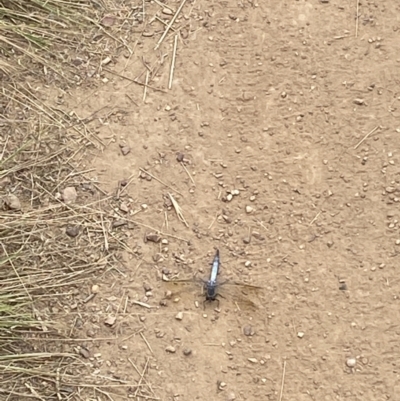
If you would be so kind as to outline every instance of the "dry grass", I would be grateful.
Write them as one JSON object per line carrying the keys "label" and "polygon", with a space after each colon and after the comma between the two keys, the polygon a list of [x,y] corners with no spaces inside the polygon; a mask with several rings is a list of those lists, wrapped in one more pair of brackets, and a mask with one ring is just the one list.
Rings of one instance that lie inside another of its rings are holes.
{"label": "dry grass", "polygon": [[[46,400],[59,400],[112,398],[105,390],[109,387],[118,392],[115,387],[129,387],[131,383],[113,384],[91,375],[92,365],[80,352],[79,346],[75,341],[76,305],[82,308],[91,296],[91,284],[110,274],[119,274],[113,269],[119,265],[115,250],[126,248],[122,233],[112,227],[109,198],[87,175],[90,171],[82,165],[93,149],[102,148],[103,144],[81,121],[45,103],[33,82],[58,83],[79,82],[101,69],[101,60],[117,48],[128,49],[125,44],[136,17],[140,12],[140,8],[113,4],[98,0],[65,1],[59,0],[10,0],[0,2],[0,77],[3,83],[0,99],[0,398],[8,401],[29,399]],[[66,205],[59,195],[68,186],[76,187],[78,202]],[[13,209],[5,202],[11,193],[20,202],[21,208]],[[78,227],[80,231],[76,237],[67,235],[67,228]]]}
{"label": "dry grass", "polygon": [[[99,280],[118,265],[114,251],[125,246],[118,232],[112,229],[112,219],[109,214],[109,198],[99,191],[95,182],[84,177],[85,173],[79,170],[80,162],[91,148],[102,145],[83,127],[70,126],[61,113],[56,114],[44,105],[37,102],[32,93],[28,100],[28,93],[8,93],[8,114],[1,116],[5,129],[0,136],[0,264],[0,389],[1,399],[20,400],[25,398],[47,399],[68,399],[83,389],[91,392],[102,391],[100,384],[88,375],[90,367],[74,344],[67,341],[74,329],[76,315],[71,305],[83,305],[90,294],[91,283]],[[67,206],[60,199],[59,193],[67,186],[76,187],[79,202]],[[10,209],[4,201],[10,193],[15,195],[21,203],[21,210]],[[79,227],[79,234],[74,238],[66,234],[67,227]],[[19,123],[13,123],[12,114]],[[65,340],[61,346],[57,339]],[[38,118],[38,109],[43,117]]]}
{"label": "dry grass", "polygon": [[58,0],[2,0],[0,6],[0,78],[10,78],[14,80],[24,74],[46,77],[47,82],[60,81],[81,82],[85,77],[94,75],[101,66],[101,62],[105,57],[115,53],[116,47],[130,50],[127,44],[132,33],[141,21],[141,6],[135,7],[130,4],[125,5],[124,0],[82,0],[78,1]]}

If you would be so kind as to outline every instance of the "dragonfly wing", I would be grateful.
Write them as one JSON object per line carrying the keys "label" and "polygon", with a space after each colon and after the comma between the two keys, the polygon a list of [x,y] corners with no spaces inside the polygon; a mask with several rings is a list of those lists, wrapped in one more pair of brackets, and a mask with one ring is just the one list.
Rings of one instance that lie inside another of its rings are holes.
{"label": "dragonfly wing", "polygon": [[235,282],[229,281],[231,282],[226,282],[221,285],[221,295],[229,299],[232,303],[236,304],[236,303],[246,309],[249,308],[253,309],[259,307],[261,303],[260,302],[259,298],[262,292],[263,287],[247,284]]}
{"label": "dragonfly wing", "polygon": [[171,291],[173,297],[178,296],[181,298],[188,298],[188,300],[192,300],[202,294],[203,286],[204,285],[202,280],[197,278],[191,279],[184,279],[163,281],[163,284],[167,290]]}

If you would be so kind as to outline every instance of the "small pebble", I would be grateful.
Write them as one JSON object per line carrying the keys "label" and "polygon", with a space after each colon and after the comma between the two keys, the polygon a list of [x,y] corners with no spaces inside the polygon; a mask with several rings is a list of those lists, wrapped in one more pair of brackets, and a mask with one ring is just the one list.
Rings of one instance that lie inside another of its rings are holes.
{"label": "small pebble", "polygon": [[82,347],[82,345],[79,349],[79,354],[85,358],[86,359],[88,359],[90,356],[90,352],[86,347]]}
{"label": "small pebble", "polygon": [[245,263],[245,267],[247,267],[247,268],[251,266],[251,261],[246,261]]}
{"label": "small pebble", "polygon": [[233,199],[233,195],[232,194],[228,194],[226,197],[226,200],[229,202]]}
{"label": "small pebble", "polygon": [[348,358],[346,361],[346,365],[351,368],[354,368],[356,365],[356,359],[351,357],[352,358]]}
{"label": "small pebble", "polygon": [[74,238],[79,235],[80,230],[80,226],[68,226],[66,229],[66,235],[67,235],[72,238]]}
{"label": "small pebble", "polygon": [[237,189],[235,189],[231,191],[231,194],[234,196],[238,196],[240,193],[241,192]]}
{"label": "small pebble", "polygon": [[303,338],[305,334],[304,332],[298,332],[297,334],[298,338]]}
{"label": "small pebble", "polygon": [[254,331],[252,326],[250,325],[245,325],[243,328],[243,334],[246,336],[252,336],[254,335]]}
{"label": "small pebble", "polygon": [[86,333],[88,337],[95,337],[96,334],[94,330],[90,329],[88,329]]}
{"label": "small pebble", "polygon": [[251,238],[249,237],[245,237],[242,239],[245,244],[249,244],[251,240]]}
{"label": "small pebble", "polygon": [[171,345],[170,345],[166,347],[165,350],[166,352],[171,353],[175,353],[176,351],[175,347],[174,347]]}
{"label": "small pebble", "polygon": [[21,205],[20,201],[17,196],[13,194],[9,194],[9,195],[5,197],[4,202],[7,207],[12,210],[21,210]]}
{"label": "small pebble", "polygon": [[247,205],[245,209],[248,214],[252,213],[254,209],[253,208],[252,206]]}
{"label": "small pebble", "polygon": [[146,235],[145,240],[150,242],[159,243],[161,241],[161,237],[158,234],[154,233],[150,233]]}
{"label": "small pebble", "polygon": [[122,156],[123,155],[125,156],[130,153],[131,149],[129,146],[122,146],[121,149]]}
{"label": "small pebble", "polygon": [[228,401],[234,401],[236,398],[235,393],[231,392],[229,392],[226,399]]}
{"label": "small pebble", "polygon": [[258,363],[258,360],[255,358],[248,358],[248,361],[252,363]]}
{"label": "small pebble", "polygon": [[222,215],[223,218],[226,223],[230,224],[232,221],[228,216],[224,215]]}
{"label": "small pebble", "polygon": [[192,354],[192,350],[188,348],[186,348],[183,350],[183,354],[186,356],[188,356]]}
{"label": "small pebble", "polygon": [[117,228],[128,224],[127,223],[125,220],[119,219],[120,220],[116,220],[112,222],[112,228]]}
{"label": "small pebble", "polygon": [[119,207],[119,209],[125,213],[128,213],[129,211],[129,207],[127,203],[126,202],[122,202]]}
{"label": "small pebble", "polygon": [[162,13],[166,15],[171,15],[174,13],[168,8],[163,8]]}
{"label": "small pebble", "polygon": [[104,322],[106,326],[110,326],[110,327],[114,325],[116,321],[116,317],[114,316],[108,316],[105,320]]}
{"label": "small pebble", "polygon": [[219,382],[218,388],[221,390],[222,390],[228,385],[224,382]]}
{"label": "small pebble", "polygon": [[183,312],[178,312],[178,313],[175,317],[176,320],[182,320],[183,318]]}
{"label": "small pebble", "polygon": [[62,198],[64,202],[64,203],[69,204],[75,202],[75,201],[77,197],[77,193],[75,187],[66,187],[62,192]]}
{"label": "small pebble", "polygon": [[95,285],[92,286],[91,290],[92,294],[96,294],[99,293],[99,289],[100,290],[99,286],[95,284]]}

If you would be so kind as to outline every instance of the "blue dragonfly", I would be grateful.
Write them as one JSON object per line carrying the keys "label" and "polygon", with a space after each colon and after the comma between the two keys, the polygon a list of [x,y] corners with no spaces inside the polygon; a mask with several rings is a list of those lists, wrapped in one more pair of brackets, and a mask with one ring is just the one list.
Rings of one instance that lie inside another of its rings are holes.
{"label": "blue dragonfly", "polygon": [[[183,280],[169,280],[167,277],[163,276],[163,280],[174,286],[181,284],[197,283],[202,285],[204,299],[203,302],[203,307],[204,309],[207,302],[211,303],[216,300],[218,309],[220,302],[218,297],[225,298],[227,297],[218,291],[223,287],[230,287],[235,289],[234,297],[233,301],[236,303],[239,302],[248,306],[255,307],[254,302],[248,297],[243,297],[244,293],[247,295],[251,294],[251,298],[263,288],[259,286],[229,281],[231,280],[218,281],[218,277],[220,270],[220,253],[217,248],[211,267],[210,274],[208,280],[196,278]],[[241,290],[239,294],[237,290]]]}

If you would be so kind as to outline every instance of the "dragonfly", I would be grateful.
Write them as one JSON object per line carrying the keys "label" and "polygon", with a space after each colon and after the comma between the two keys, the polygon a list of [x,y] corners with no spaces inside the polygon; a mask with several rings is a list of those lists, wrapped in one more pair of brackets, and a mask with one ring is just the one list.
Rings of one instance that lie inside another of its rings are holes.
{"label": "dragonfly", "polygon": [[[219,292],[219,291],[222,286],[227,286],[235,289],[234,297],[233,301],[236,303],[239,302],[247,306],[255,307],[254,302],[248,297],[243,297],[244,292],[253,296],[255,296],[263,287],[237,282],[233,282],[229,280],[219,281],[218,276],[220,272],[220,251],[217,249],[211,265],[210,275],[208,279],[197,278],[178,280],[170,280],[165,276],[163,276],[163,280],[169,284],[175,286],[182,284],[187,284],[194,283],[202,285],[203,295],[205,297],[203,301],[204,310],[207,303],[217,302],[217,306],[219,309],[220,302],[219,298],[225,298],[227,297]],[[238,290],[240,290],[238,294]]]}

